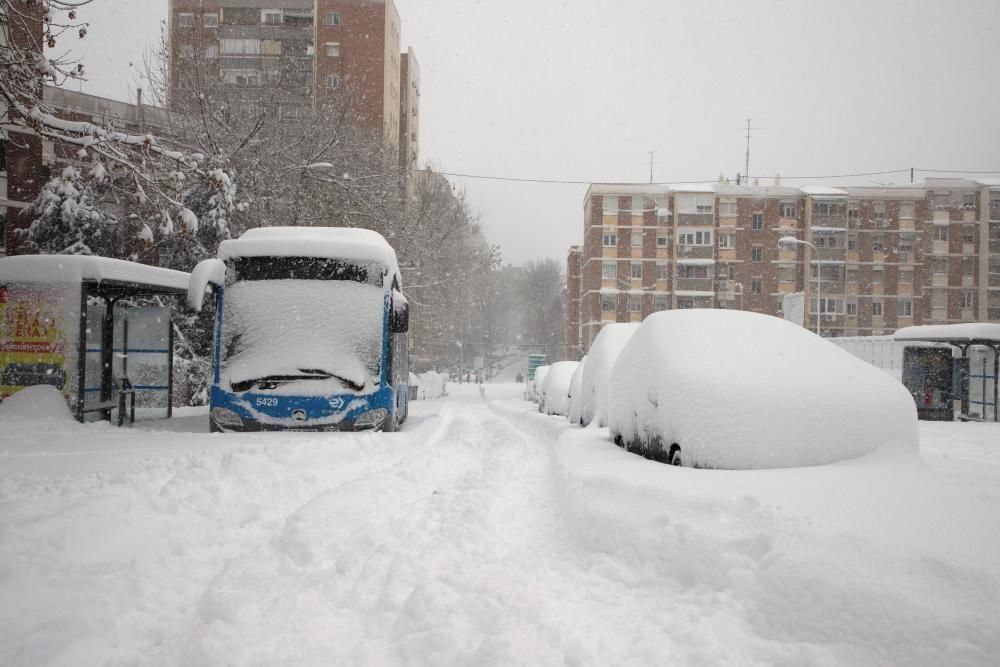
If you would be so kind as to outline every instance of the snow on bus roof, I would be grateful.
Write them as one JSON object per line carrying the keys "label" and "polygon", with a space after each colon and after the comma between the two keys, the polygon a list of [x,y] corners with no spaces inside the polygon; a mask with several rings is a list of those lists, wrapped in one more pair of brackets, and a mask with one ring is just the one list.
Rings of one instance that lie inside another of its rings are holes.
{"label": "snow on bus roof", "polygon": [[990,323],[958,323],[945,325],[920,325],[901,328],[894,333],[893,339],[897,341],[920,341],[941,342],[954,341],[958,342],[979,341],[988,341],[1000,343],[1000,324]]}
{"label": "snow on bus roof", "polygon": [[297,257],[334,258],[365,262],[378,262],[387,268],[392,276],[400,276],[395,252],[382,235],[372,230],[352,228],[314,227],[262,227],[246,231],[237,239],[223,241],[219,246],[218,257],[223,260],[238,257]]}
{"label": "snow on bus roof", "polygon": [[0,283],[22,282],[27,283],[71,284],[86,281],[126,283],[187,292],[190,275],[185,272],[146,265],[107,257],[80,255],[20,255],[0,259]]}

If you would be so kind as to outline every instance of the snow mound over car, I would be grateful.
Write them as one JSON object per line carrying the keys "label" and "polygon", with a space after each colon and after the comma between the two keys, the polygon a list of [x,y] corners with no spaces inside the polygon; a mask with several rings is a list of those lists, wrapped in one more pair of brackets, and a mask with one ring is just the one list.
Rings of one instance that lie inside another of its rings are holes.
{"label": "snow mound over car", "polygon": [[575,361],[561,361],[553,364],[545,377],[543,388],[544,401],[540,407],[540,411],[548,415],[557,415],[566,416],[569,411],[569,391],[571,381],[579,363]]}
{"label": "snow mound over car", "polygon": [[575,425],[581,423],[582,405],[582,383],[583,373],[587,363],[588,357],[584,356],[577,367],[570,382],[569,395],[569,411],[567,416],[570,423]]}
{"label": "snow mound over car", "polygon": [[680,445],[683,465],[713,468],[746,469],[819,465],[866,455],[886,444],[896,442],[916,449],[918,445],[916,410],[913,400],[899,381],[795,324],[770,316],[744,312],[706,309],[657,313],[648,317],[623,349],[611,373],[609,421],[612,436],[648,457],[668,459],[671,446]]}
{"label": "snow mound over car", "polygon": [[543,385],[545,377],[551,367],[548,365],[536,367],[533,379],[529,380],[526,393],[526,398],[541,405],[543,402]]}
{"label": "snow mound over car", "polygon": [[588,363],[582,376],[581,405],[581,418],[584,425],[594,422],[601,427],[607,426],[607,405],[608,387],[613,366],[622,349],[639,327],[639,324],[614,323],[604,326],[591,344],[588,357]]}
{"label": "snow mound over car", "polygon": [[4,399],[0,406],[0,418],[7,420],[25,420],[55,422],[70,422],[74,421],[64,397],[55,387],[44,385],[39,385],[25,388]]}

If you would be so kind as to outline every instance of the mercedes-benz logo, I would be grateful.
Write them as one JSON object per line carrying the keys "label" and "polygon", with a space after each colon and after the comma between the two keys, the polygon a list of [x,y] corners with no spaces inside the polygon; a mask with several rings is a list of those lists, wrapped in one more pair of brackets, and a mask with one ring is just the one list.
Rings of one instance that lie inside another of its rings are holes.
{"label": "mercedes-benz logo", "polygon": [[292,412],[292,418],[297,421],[305,421],[307,416],[305,410],[297,409]]}

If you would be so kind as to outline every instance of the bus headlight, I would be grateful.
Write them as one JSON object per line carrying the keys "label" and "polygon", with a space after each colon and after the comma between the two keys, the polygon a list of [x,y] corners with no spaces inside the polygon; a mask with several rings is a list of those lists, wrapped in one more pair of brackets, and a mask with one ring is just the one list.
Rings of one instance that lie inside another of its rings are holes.
{"label": "bus headlight", "polygon": [[226,408],[216,407],[211,410],[211,417],[215,424],[222,428],[235,429],[243,429],[244,426],[242,418],[236,413]]}
{"label": "bus headlight", "polygon": [[380,408],[365,412],[358,417],[355,421],[355,427],[360,428],[379,428],[384,423],[388,416],[388,410]]}

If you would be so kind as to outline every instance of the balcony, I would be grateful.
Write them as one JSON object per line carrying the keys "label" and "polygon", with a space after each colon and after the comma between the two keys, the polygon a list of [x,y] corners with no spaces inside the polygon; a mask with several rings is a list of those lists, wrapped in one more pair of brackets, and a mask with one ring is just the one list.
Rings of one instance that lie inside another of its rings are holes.
{"label": "balcony", "polygon": [[677,250],[677,259],[714,259],[714,246],[678,245]]}
{"label": "balcony", "polygon": [[675,283],[675,291],[701,292],[709,292],[713,291],[713,279],[709,278],[676,278]]}
{"label": "balcony", "polygon": [[822,295],[828,295],[833,296],[838,295],[842,295],[846,293],[846,284],[843,282],[835,282],[824,280],[820,282],[813,278],[811,281],[811,285],[812,293],[815,295],[817,288],[821,291]]}
{"label": "balcony", "polygon": [[677,213],[675,222],[679,226],[713,226],[715,217],[714,212],[704,212],[702,213]]}
{"label": "balcony", "polygon": [[847,256],[847,251],[845,247],[829,248],[819,247],[813,254],[813,259],[816,260],[826,262],[846,262]]}

